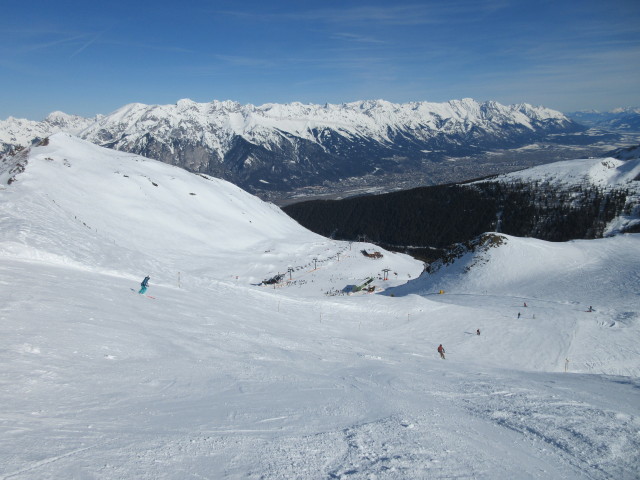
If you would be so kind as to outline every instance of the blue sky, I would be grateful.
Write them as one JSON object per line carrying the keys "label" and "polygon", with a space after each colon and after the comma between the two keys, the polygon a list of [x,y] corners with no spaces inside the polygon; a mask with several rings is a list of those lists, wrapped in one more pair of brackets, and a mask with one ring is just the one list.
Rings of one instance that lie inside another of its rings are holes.
{"label": "blue sky", "polygon": [[393,102],[427,101],[440,102],[467,97],[507,104],[526,102],[567,112],[580,109],[606,110],[621,106],[640,106],[640,0],[538,0],[348,1],[198,1],[47,1],[3,0],[2,5],[3,26],[0,30],[0,120],[10,116],[40,120],[54,109],[85,116],[110,112],[128,103],[169,104],[186,97],[199,102],[230,100],[259,105],[272,102],[337,103],[381,98]]}

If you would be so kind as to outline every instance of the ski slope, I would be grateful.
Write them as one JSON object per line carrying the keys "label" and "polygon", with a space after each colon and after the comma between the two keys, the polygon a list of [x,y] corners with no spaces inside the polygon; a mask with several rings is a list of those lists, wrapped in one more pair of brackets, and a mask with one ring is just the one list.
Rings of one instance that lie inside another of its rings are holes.
{"label": "ski slope", "polygon": [[[509,237],[500,245],[462,258],[430,277],[420,276],[423,264],[370,245],[333,241],[304,230],[276,208],[227,183],[139,157],[103,149],[59,133],[27,155],[0,164],[0,392],[0,479],[119,478],[286,478],[395,479],[418,478],[550,478],[635,479],[640,473],[639,287],[640,235],[561,244]],[[373,276],[377,293],[339,294]],[[149,297],[135,293],[143,276],[151,275]],[[279,273],[290,281],[274,286],[260,282]],[[359,253],[363,249],[384,254],[377,261]],[[445,362],[435,352],[439,342],[448,350]]]}
{"label": "ski slope", "polygon": [[[507,365],[522,369],[553,371],[564,371],[567,364],[571,372],[640,376],[640,355],[637,347],[640,297],[640,236],[636,234],[624,235],[603,239],[553,243],[531,238],[517,238],[502,234],[493,234],[499,241],[489,242],[475,252],[470,252],[450,265],[442,268],[433,274],[388,291],[397,297],[414,294],[448,304],[469,309],[468,318],[500,335],[499,348],[484,354],[484,358],[497,365]],[[471,362],[476,354],[476,345],[463,344],[464,353]],[[458,339],[459,333],[445,325],[441,333],[444,338],[449,332]],[[436,295],[442,289],[446,295]]]}

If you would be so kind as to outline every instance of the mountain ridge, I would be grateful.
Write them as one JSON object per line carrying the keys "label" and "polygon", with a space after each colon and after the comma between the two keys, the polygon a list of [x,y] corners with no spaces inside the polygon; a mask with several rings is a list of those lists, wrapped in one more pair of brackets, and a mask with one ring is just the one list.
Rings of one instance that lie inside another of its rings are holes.
{"label": "mountain ridge", "polygon": [[640,107],[620,107],[604,112],[593,110],[586,110],[567,113],[568,117],[578,122],[590,127],[601,128],[623,132],[640,132]]}
{"label": "mountain ridge", "polygon": [[249,191],[264,190],[285,190],[371,174],[377,175],[421,170],[425,163],[440,162],[449,155],[463,155],[498,147],[520,146],[550,134],[580,131],[582,127],[555,110],[523,104],[504,106],[494,101],[480,102],[468,98],[441,103],[419,102],[396,104],[381,99],[338,104],[304,104],[297,102],[286,104],[243,105],[232,101],[201,103],[183,99],[171,105],[128,104],[107,115],[84,122],[80,119],[57,121],[62,113],[40,124],[16,120],[0,122],[0,139],[6,152],[14,142],[46,136],[49,131],[62,131],[66,121],[70,132],[99,145],[144,156],[182,167],[190,171],[204,173],[228,180]]}

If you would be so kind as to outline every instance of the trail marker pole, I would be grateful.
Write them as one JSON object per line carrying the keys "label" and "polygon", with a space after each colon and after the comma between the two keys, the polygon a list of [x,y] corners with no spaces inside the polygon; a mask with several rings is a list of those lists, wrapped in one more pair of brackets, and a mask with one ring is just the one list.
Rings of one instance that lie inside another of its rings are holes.
{"label": "trail marker pole", "polygon": [[565,360],[565,368],[564,370],[566,374],[568,370],[569,359],[567,357]]}

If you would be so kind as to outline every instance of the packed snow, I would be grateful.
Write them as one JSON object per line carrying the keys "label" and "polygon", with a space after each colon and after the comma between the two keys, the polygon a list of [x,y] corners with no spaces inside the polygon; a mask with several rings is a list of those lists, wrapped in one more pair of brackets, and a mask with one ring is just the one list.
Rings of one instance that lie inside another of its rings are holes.
{"label": "packed snow", "polygon": [[[274,207],[225,182],[129,154],[104,149],[65,134],[55,134],[44,144],[0,163],[0,405],[0,479],[121,478],[156,479],[221,478],[374,479],[442,478],[507,479],[636,479],[640,474],[640,234],[561,244],[505,236],[427,277],[422,264],[407,256],[385,251],[371,244],[334,241],[308,232]],[[146,295],[137,293],[144,275],[152,277]],[[372,277],[373,292],[354,291]],[[437,345],[445,346],[446,360],[438,358]],[[262,282],[282,274],[279,284]]]}

